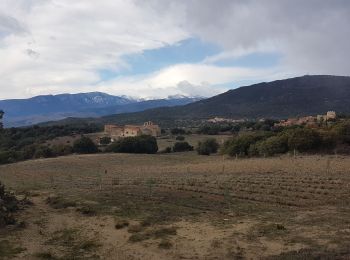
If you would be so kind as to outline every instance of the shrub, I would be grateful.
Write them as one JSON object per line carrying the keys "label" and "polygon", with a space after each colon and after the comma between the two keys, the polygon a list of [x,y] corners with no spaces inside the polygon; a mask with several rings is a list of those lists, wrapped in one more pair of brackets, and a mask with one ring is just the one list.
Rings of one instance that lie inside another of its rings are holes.
{"label": "shrub", "polygon": [[224,153],[226,153],[230,155],[230,156],[239,155],[248,155],[250,151],[251,147],[251,145],[253,145],[257,142],[271,136],[271,134],[246,134],[239,136],[235,137],[230,140],[226,141],[224,144]]}
{"label": "shrub", "polygon": [[68,155],[73,153],[73,147],[69,145],[58,144],[60,145],[56,145],[52,146],[52,152],[54,156],[63,156]]}
{"label": "shrub", "polygon": [[189,151],[193,151],[193,146],[192,146],[187,142],[176,142],[173,147],[173,152],[180,152]]}
{"label": "shrub", "polygon": [[258,153],[261,155],[265,155],[269,156],[277,154],[281,154],[287,152],[288,150],[288,139],[287,137],[283,135],[278,135],[280,136],[273,136],[265,140],[258,143],[257,146]]}
{"label": "shrub", "polygon": [[111,143],[111,138],[109,137],[104,137],[100,138],[100,144],[103,145],[107,145]]}
{"label": "shrub", "polygon": [[53,153],[51,149],[47,146],[38,146],[35,151],[34,156],[34,158],[48,158],[53,156]]}
{"label": "shrub", "polygon": [[83,136],[82,137],[74,142],[73,147],[74,152],[82,154],[89,154],[98,152],[98,149],[94,142],[89,138],[84,136]]}
{"label": "shrub", "polygon": [[183,136],[178,136],[177,135],[176,140],[180,141],[184,141],[185,139],[185,137]]}
{"label": "shrub", "polygon": [[128,137],[120,139],[116,142],[113,143],[107,147],[106,152],[125,153],[140,153],[153,154],[157,152],[158,148],[157,141],[155,137],[146,135],[141,135],[143,136],[132,137]]}
{"label": "shrub", "polygon": [[201,127],[200,127],[197,132],[200,134],[215,135],[217,135],[220,131],[220,126],[218,125],[206,125]]}
{"label": "shrub", "polygon": [[186,131],[184,129],[178,128],[174,128],[172,129],[171,130],[171,134],[174,135],[182,135],[186,134]]}
{"label": "shrub", "polygon": [[17,161],[18,153],[13,151],[3,151],[5,152],[0,152],[0,164],[4,164],[16,162]]}
{"label": "shrub", "polygon": [[46,199],[46,203],[52,207],[52,208],[57,209],[64,209],[70,207],[74,207],[77,205],[75,201],[72,201],[62,197],[55,196],[51,196]]}
{"label": "shrub", "polygon": [[320,148],[321,142],[321,138],[319,134],[316,130],[304,128],[298,128],[294,129],[291,129],[282,134],[286,134],[288,139],[288,146],[289,150],[296,150],[300,152],[314,151]]}
{"label": "shrub", "polygon": [[13,213],[19,209],[18,206],[18,200],[12,195],[6,192],[4,187],[0,181],[0,229],[6,226],[7,225],[15,224],[15,220],[13,216]]}
{"label": "shrub", "polygon": [[350,123],[349,121],[345,121],[336,125],[332,128],[332,132],[335,136],[336,139],[338,143],[341,143],[350,144]]}
{"label": "shrub", "polygon": [[203,155],[210,155],[211,153],[215,153],[218,151],[219,145],[216,140],[217,139],[211,138],[209,138],[202,142],[199,142],[198,145],[197,150],[198,154]]}

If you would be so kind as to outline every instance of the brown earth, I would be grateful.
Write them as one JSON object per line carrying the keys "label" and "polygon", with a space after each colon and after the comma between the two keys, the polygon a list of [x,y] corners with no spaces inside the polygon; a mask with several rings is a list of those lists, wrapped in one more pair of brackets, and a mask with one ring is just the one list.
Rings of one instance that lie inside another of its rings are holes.
{"label": "brown earth", "polygon": [[[259,259],[263,258],[284,259],[348,259],[350,255],[350,157],[321,156],[283,157],[256,159],[232,159],[220,156],[199,156],[194,153],[181,153],[177,154],[155,155],[104,154],[80,156],[71,156],[49,159],[28,161],[10,165],[0,166],[0,180],[18,194],[26,194],[35,204],[17,215],[18,222],[23,221],[27,224],[23,227],[9,227],[0,233],[0,258],[17,259]],[[3,240],[11,245],[12,251],[2,249]]]}

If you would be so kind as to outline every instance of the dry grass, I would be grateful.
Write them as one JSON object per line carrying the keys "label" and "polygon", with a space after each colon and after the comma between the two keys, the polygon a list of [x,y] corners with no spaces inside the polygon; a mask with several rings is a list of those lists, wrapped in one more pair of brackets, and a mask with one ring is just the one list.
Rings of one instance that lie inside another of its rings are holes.
{"label": "dry grass", "polygon": [[[149,155],[105,154],[74,156],[24,162],[0,167],[0,178],[10,188],[19,191],[56,194],[51,201],[54,207],[64,211],[70,209],[65,206],[80,208],[87,207],[98,216],[89,218],[108,216],[114,218],[110,228],[116,232],[123,232],[129,250],[143,250],[134,247],[139,243],[152,243],[154,252],[164,247],[173,253],[168,258],[181,258],[189,254],[193,256],[226,258],[239,257],[275,256],[284,253],[280,257],[298,255],[298,250],[304,248],[308,251],[301,251],[301,256],[307,252],[313,255],[331,256],[344,253],[344,248],[349,248],[350,234],[350,157],[320,156],[304,156],[295,158],[287,156],[272,158],[233,159],[217,155],[211,156],[198,156],[194,152],[186,153]],[[186,220],[186,229],[179,224],[178,231],[170,236],[158,236],[157,230]],[[193,237],[191,231],[195,233],[202,230],[206,234]],[[207,248],[208,252],[202,250],[198,248]],[[80,213],[79,218],[86,217]],[[127,243],[127,240],[138,243]]]}

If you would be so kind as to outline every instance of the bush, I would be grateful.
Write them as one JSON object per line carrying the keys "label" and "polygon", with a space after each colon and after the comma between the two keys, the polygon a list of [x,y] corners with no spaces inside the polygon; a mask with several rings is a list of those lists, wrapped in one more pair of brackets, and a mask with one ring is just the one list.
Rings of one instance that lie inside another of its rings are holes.
{"label": "bush", "polygon": [[104,137],[100,138],[100,144],[103,145],[107,145],[111,143],[111,138],[109,137]]}
{"label": "bush", "polygon": [[15,224],[15,220],[13,216],[13,213],[19,209],[18,204],[18,200],[12,195],[6,192],[4,187],[0,181],[0,229],[6,226],[7,225]]}
{"label": "bush", "polygon": [[171,134],[174,135],[182,135],[186,134],[186,131],[184,129],[178,128],[174,128],[172,129],[171,130]]}
{"label": "bush", "polygon": [[213,135],[217,135],[220,131],[221,130],[219,125],[207,125],[200,127],[197,132],[197,133],[202,134]]}
{"label": "bush", "polygon": [[89,154],[98,152],[98,149],[94,142],[89,138],[84,136],[83,136],[82,137],[74,142],[73,147],[74,152],[82,154]]}
{"label": "bush", "polygon": [[38,146],[35,151],[34,156],[34,158],[48,158],[53,156],[53,153],[51,149],[47,146]]}
{"label": "bush", "polygon": [[256,144],[255,143],[271,136],[271,134],[267,135],[268,134],[246,134],[236,137],[232,138],[232,139],[225,142],[224,147],[224,153],[226,153],[230,155],[231,156],[238,155],[242,155],[244,156],[249,154],[251,149],[251,146]]}
{"label": "bush", "polygon": [[3,151],[5,152],[0,152],[0,164],[2,164],[13,163],[17,161],[18,153],[13,151]]}
{"label": "bush", "polygon": [[270,156],[277,154],[281,154],[287,152],[288,150],[288,139],[285,135],[281,135],[279,136],[273,136],[265,140],[258,143],[256,147],[259,155]]}
{"label": "bush", "polygon": [[125,153],[140,153],[153,154],[157,152],[158,148],[157,141],[155,137],[146,135],[141,135],[143,136],[132,137],[128,137],[120,139],[118,141],[111,144],[107,147],[106,152]]}
{"label": "bush", "polygon": [[58,145],[56,145],[52,146],[52,152],[54,156],[65,156],[73,153],[73,147],[69,146],[71,145],[66,145],[60,144]]}
{"label": "bush", "polygon": [[176,140],[180,141],[184,141],[185,139],[185,137],[183,136],[178,136],[177,135]]}
{"label": "bush", "polygon": [[297,128],[295,129],[291,129],[285,132],[286,135],[288,139],[288,146],[289,150],[296,150],[300,152],[314,151],[321,147],[321,140],[322,142],[320,135],[316,130],[304,128]]}
{"label": "bush", "polygon": [[211,153],[215,153],[218,151],[219,145],[216,140],[217,139],[211,138],[209,138],[202,142],[199,142],[198,145],[197,150],[198,154],[203,155],[210,155]]}
{"label": "bush", "polygon": [[176,142],[173,147],[173,152],[180,152],[189,151],[193,151],[193,146],[192,146],[187,142]]}

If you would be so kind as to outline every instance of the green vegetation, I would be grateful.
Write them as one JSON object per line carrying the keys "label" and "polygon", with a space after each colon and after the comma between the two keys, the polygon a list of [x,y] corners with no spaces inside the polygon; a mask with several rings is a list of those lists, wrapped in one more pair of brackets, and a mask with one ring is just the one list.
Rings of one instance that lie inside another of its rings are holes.
{"label": "green vegetation", "polygon": [[203,141],[204,142],[199,142],[198,145],[197,150],[198,154],[203,155],[209,155],[213,153],[217,153],[219,146],[219,145],[216,140],[217,139],[211,138],[209,138]]}
{"label": "green vegetation", "polygon": [[129,137],[123,138],[111,144],[107,147],[106,152],[123,153],[138,153],[153,154],[157,152],[158,148],[157,141],[155,137],[146,135],[141,135],[143,136]]}
{"label": "green vegetation", "polygon": [[182,135],[186,134],[186,131],[184,129],[180,128],[174,128],[172,129],[171,130],[171,134],[174,135]]}
{"label": "green vegetation", "polygon": [[89,138],[88,137],[82,136],[82,137],[74,142],[73,147],[74,152],[82,154],[88,154],[97,153],[98,151],[98,149],[95,143]]}
{"label": "green vegetation", "polygon": [[107,137],[104,137],[100,138],[100,144],[102,145],[106,145],[110,144],[112,140],[110,139],[112,138],[105,136]]}
{"label": "green vegetation", "polygon": [[270,156],[277,154],[282,154],[288,152],[313,153],[327,153],[331,152],[346,153],[350,152],[349,146],[350,142],[350,121],[341,121],[329,126],[321,126],[318,128],[310,128],[302,126],[287,128],[282,129],[280,132],[267,131],[261,132],[249,132],[238,135],[225,142],[223,149],[223,152],[232,156]]}
{"label": "green vegetation", "polygon": [[38,126],[23,128],[12,128],[0,130],[0,164],[12,163],[30,159],[52,157],[70,154],[73,152],[72,147],[68,145],[55,145],[50,147],[45,143],[58,137],[80,135],[100,131],[100,127],[96,125],[86,124],[81,125],[59,126],[42,127]]}
{"label": "green vegetation", "polygon": [[194,148],[187,142],[176,142],[173,147],[173,152],[178,152],[193,151]]}
{"label": "green vegetation", "polygon": [[0,229],[10,224],[15,224],[16,222],[15,217],[14,219],[13,213],[17,211],[19,209],[18,204],[18,200],[11,194],[5,191],[5,188],[0,181]]}

